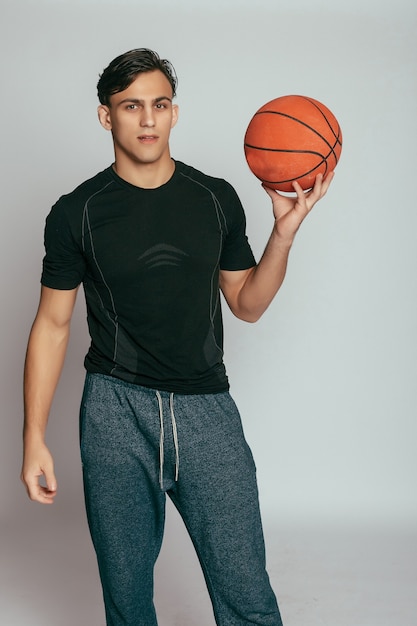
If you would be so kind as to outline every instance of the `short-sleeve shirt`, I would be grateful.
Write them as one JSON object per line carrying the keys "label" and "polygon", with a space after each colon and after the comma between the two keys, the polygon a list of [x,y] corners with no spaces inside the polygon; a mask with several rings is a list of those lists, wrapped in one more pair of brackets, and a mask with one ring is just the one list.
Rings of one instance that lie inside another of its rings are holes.
{"label": "short-sleeve shirt", "polygon": [[223,329],[219,289],[219,270],[244,270],[256,264],[246,236],[245,215],[239,199],[232,186],[224,180],[208,176],[176,160],[174,174],[166,184],[154,189],[139,188],[121,179],[110,166],[57,201],[47,218],[45,229],[45,253],[41,283],[52,289],[71,290],[83,283],[86,300],[88,326],[92,341],[84,362],[87,371],[111,375],[133,383],[157,389],[187,394],[214,393],[228,389],[229,385],[223,361]]}

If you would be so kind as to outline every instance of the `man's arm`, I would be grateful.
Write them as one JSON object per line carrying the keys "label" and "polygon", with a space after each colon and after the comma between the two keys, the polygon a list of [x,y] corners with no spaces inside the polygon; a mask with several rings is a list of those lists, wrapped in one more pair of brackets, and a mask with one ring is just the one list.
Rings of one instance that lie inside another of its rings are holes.
{"label": "man's arm", "polygon": [[[45,433],[50,409],[65,357],[69,336],[71,318],[75,303],[78,288],[71,290],[58,290],[42,287],[39,308],[30,333],[26,357],[24,379],[24,453],[21,477],[30,498],[41,503],[48,504],[53,502],[57,489],[52,457],[45,443]],[[40,484],[41,476],[45,479],[46,487]]]}
{"label": "man's arm", "polygon": [[261,259],[258,265],[247,270],[237,271],[230,271],[220,270],[220,287],[230,308],[235,315],[244,321],[253,322],[257,321],[268,307],[279,289],[285,277],[289,253],[296,234],[300,225],[317,201],[321,199],[326,193],[334,174],[330,173],[324,180],[321,175],[317,176],[315,184],[312,190],[304,192],[297,182],[293,184],[297,197],[284,196],[265,187],[265,190],[272,199],[275,221],[273,230]]}

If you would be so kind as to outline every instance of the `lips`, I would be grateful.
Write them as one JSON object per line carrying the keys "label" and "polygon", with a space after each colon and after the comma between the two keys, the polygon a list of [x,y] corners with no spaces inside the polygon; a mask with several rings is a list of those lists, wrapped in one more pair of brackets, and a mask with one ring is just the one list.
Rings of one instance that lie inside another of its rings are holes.
{"label": "lips", "polygon": [[145,143],[145,144],[149,143],[153,143],[157,141],[158,137],[159,136],[153,135],[142,135],[138,137],[138,138],[141,143]]}

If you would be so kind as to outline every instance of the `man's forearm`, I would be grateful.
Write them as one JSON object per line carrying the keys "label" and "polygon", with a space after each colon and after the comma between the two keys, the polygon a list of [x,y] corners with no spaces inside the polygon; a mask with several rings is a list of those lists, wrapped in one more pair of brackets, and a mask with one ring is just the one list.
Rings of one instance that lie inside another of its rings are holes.
{"label": "man's forearm", "polygon": [[239,294],[239,306],[242,313],[242,317],[247,321],[257,321],[269,306],[282,284],[285,277],[289,254],[292,244],[292,240],[283,240],[273,231],[270,237],[264,252],[258,264],[248,276]]}
{"label": "man's forearm", "polygon": [[69,326],[54,328],[40,321],[36,320],[31,331],[26,358],[24,377],[24,407],[25,411],[24,430],[24,437],[43,439],[45,432],[50,409],[55,391],[63,365],[69,336]]}

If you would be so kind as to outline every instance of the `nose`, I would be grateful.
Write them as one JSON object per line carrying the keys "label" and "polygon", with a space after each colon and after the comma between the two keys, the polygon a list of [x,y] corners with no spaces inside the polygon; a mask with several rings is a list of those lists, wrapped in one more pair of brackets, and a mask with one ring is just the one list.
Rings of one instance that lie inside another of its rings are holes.
{"label": "nose", "polygon": [[140,125],[143,127],[153,127],[155,124],[154,111],[153,106],[146,106],[142,108],[142,113],[140,121]]}

